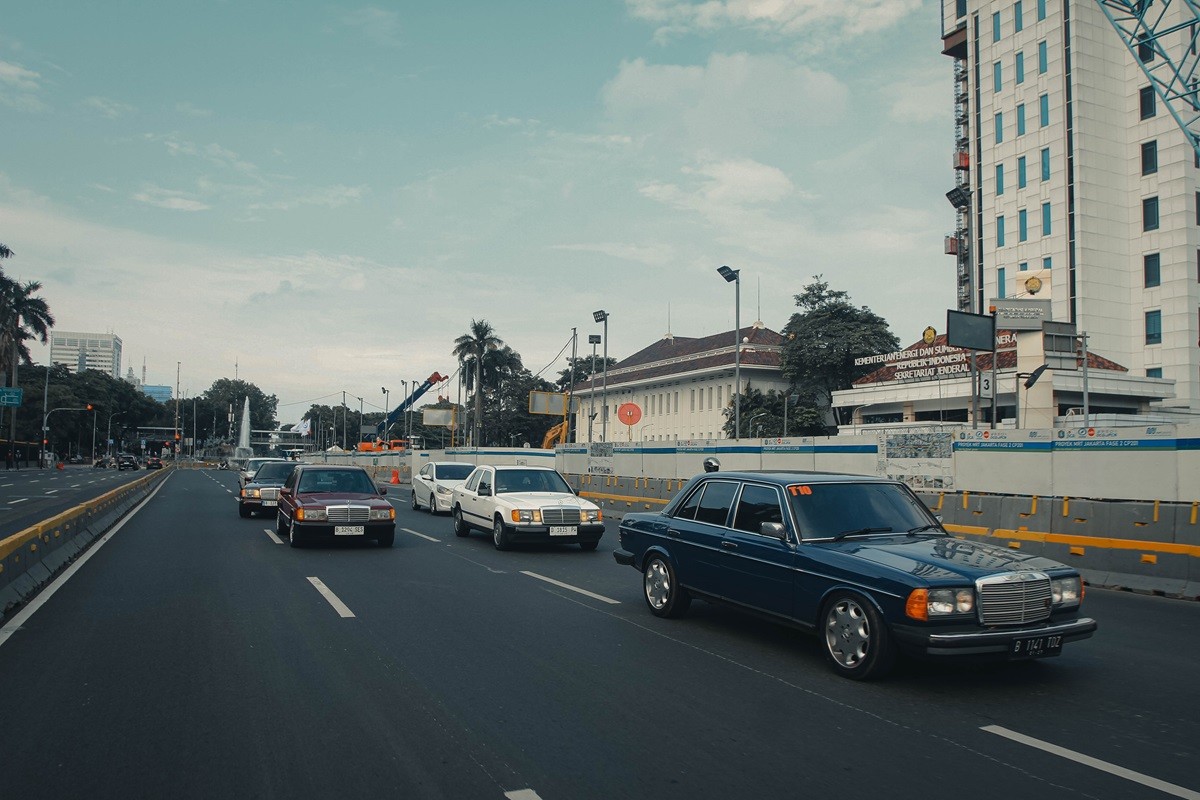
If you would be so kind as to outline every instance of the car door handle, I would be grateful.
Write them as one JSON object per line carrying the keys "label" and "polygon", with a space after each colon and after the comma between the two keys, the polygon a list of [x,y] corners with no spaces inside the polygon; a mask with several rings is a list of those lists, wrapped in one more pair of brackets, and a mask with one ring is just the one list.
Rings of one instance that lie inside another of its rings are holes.
{"label": "car door handle", "polygon": [[667,533],[670,536],[677,537],[681,535],[681,533],[678,529],[668,528]]}
{"label": "car door handle", "polygon": [[739,546],[734,542],[725,540],[721,542],[721,547],[725,549],[735,550]]}

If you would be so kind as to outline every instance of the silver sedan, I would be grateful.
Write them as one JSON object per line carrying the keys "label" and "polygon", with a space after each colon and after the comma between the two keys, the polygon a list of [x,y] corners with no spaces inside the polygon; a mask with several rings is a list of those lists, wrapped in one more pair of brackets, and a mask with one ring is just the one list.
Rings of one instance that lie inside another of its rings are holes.
{"label": "silver sedan", "polygon": [[448,513],[450,508],[451,489],[462,484],[474,468],[474,464],[453,462],[431,462],[424,465],[412,479],[412,509],[426,508],[431,514]]}

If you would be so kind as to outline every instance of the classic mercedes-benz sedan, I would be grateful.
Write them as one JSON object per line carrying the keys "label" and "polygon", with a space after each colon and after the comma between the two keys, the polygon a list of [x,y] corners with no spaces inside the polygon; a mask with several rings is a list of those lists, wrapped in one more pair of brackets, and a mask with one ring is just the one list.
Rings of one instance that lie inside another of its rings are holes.
{"label": "classic mercedes-benz sedan", "polygon": [[881,676],[888,671],[898,651],[921,656],[991,656],[1015,660],[1059,656],[1065,643],[1092,636],[1097,622],[1080,614],[1085,589],[1078,571],[1051,559],[950,536],[915,494],[902,482],[866,476],[796,472],[713,472],[694,477],[660,513],[627,513],[620,524],[616,562],[637,568],[643,575],[644,598],[652,614],[671,618],[685,613],[693,596],[725,603],[817,634],[834,672],[854,680]]}
{"label": "classic mercedes-benz sedan", "polygon": [[299,547],[318,539],[334,540],[344,536],[374,539],[383,547],[393,547],[395,534],[395,510],[384,497],[385,489],[377,486],[363,467],[307,464],[296,465],[279,492],[277,509],[277,530],[280,535],[288,535],[291,547]]}

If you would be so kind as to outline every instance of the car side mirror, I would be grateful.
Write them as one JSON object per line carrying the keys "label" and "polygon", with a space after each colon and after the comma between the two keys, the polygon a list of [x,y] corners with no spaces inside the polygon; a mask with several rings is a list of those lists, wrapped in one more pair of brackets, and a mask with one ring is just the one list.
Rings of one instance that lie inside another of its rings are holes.
{"label": "car side mirror", "polygon": [[386,487],[377,487],[380,495],[386,495],[387,491]]}
{"label": "car side mirror", "polygon": [[769,537],[776,538],[787,544],[787,531],[786,527],[783,523],[775,522],[764,522],[760,524],[760,534]]}

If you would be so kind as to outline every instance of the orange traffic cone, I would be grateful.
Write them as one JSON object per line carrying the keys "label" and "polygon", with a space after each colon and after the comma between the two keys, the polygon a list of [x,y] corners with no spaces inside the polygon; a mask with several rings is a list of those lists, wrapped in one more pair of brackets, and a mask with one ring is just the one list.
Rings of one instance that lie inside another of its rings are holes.
{"label": "orange traffic cone", "polygon": [[393,484],[400,484],[399,476],[399,472],[397,469],[393,469],[391,478],[390,483]]}

